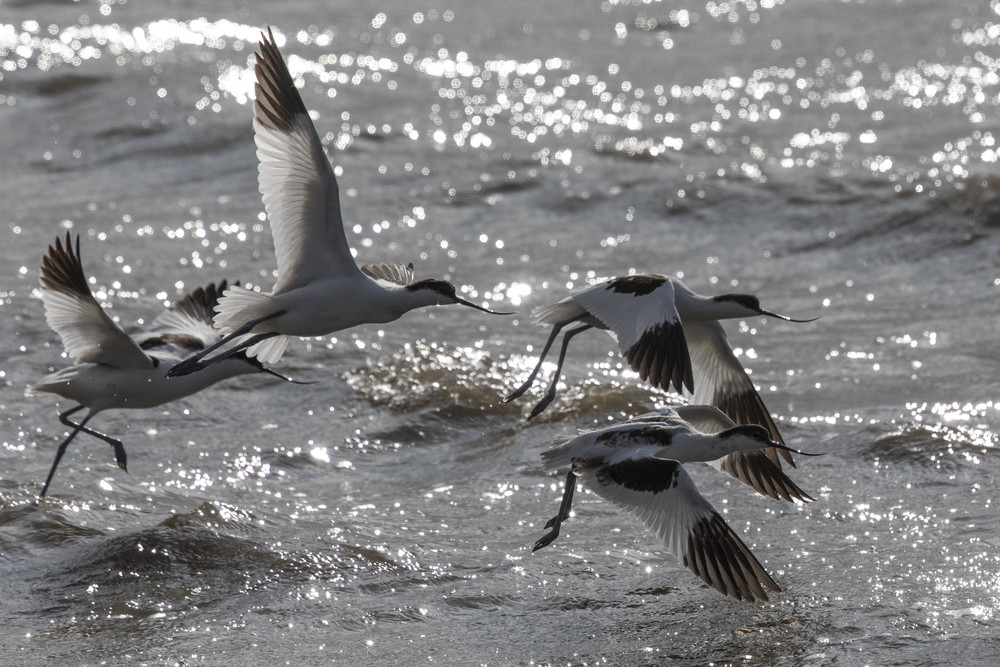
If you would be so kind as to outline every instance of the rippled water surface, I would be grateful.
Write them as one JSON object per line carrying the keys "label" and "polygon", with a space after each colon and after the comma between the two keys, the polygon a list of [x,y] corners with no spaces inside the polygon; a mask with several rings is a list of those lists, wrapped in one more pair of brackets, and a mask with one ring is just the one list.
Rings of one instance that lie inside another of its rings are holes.
{"label": "rippled water surface", "polygon": [[[1000,185],[1000,2],[795,2],[791,0],[415,3],[278,2],[255,8],[235,2],[73,2],[0,2],[0,327],[0,453],[0,661],[4,664],[730,664],[994,664],[999,652],[1000,526],[993,500],[998,473]],[[350,240],[362,262],[414,261],[418,276],[451,278],[466,298],[518,314],[501,319],[457,307],[415,311],[396,322],[294,343],[277,368],[311,386],[245,376],[159,409],[102,413],[91,425],[122,437],[130,454],[128,475],[115,468],[107,444],[81,436],[71,446],[45,503],[34,503],[64,429],[55,416],[70,403],[23,393],[28,384],[67,361],[45,322],[37,288],[39,257],[58,234],[79,233],[92,290],[124,327],[147,321],[186,290],[227,277],[270,288],[276,263],[257,188],[251,121],[252,53],[264,25],[271,24],[338,172]],[[622,367],[612,340],[599,332],[574,339],[558,399],[540,418],[524,421],[532,401],[500,402],[530,369],[544,336],[526,313],[594,280],[633,271],[676,275],[699,293],[754,292],[767,308],[817,322],[730,321],[726,329],[790,445],[827,455],[799,462],[791,477],[818,500],[805,506],[770,501],[704,467],[691,466],[697,483],[784,589],[762,605],[724,599],[670,559],[651,535],[593,495],[582,494],[557,543],[533,555],[529,549],[560,502],[562,475],[542,472],[538,456],[557,435],[675,401]]]}

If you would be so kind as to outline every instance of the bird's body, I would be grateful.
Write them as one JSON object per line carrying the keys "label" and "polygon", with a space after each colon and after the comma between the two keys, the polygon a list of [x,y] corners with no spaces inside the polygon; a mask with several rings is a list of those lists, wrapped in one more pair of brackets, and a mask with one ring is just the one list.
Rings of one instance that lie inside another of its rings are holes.
{"label": "bird's body", "polygon": [[559,512],[546,526],[553,529],[537,541],[533,550],[545,547],[558,537],[562,521],[569,517],[576,481],[579,477],[597,495],[629,512],[664,541],[670,553],[704,581],[722,593],[741,600],[768,599],[764,588],[774,591],[781,590],[749,550],[696,488],[681,463],[718,461],[738,452],[759,451],[764,447],[780,445],[771,441],[765,428],[755,425],[734,426],[713,434],[703,432],[681,417],[682,412],[665,410],[630,421],[562,438],[555,447],[542,454],[544,467],[550,471],[570,466]]}
{"label": "bird's body", "polygon": [[730,294],[708,297],[696,294],[679,280],[655,274],[640,274],[610,279],[586,288],[556,303],[535,308],[531,316],[536,323],[553,328],[536,366],[525,382],[507,397],[507,402],[523,395],[533,382],[547,353],[559,332],[568,324],[579,323],[576,327],[566,332],[555,374],[546,393],[532,410],[531,417],[537,416],[553,400],[569,339],[590,328],[604,329],[617,339],[621,354],[632,369],[655,386],[693,395],[692,403],[713,405],[721,409],[739,424],[758,424],[767,427],[774,441],[783,442],[779,432],[745,370],[733,352],[718,320],[762,315],[790,321],[802,322],[762,309],[756,296],[743,294]]}
{"label": "bird's body", "polygon": [[266,363],[277,362],[284,353],[290,337],[325,335],[363,324],[389,322],[416,308],[457,303],[488,312],[493,312],[457,296],[454,285],[441,279],[413,280],[413,267],[390,264],[357,266],[348,244],[340,208],[339,187],[316,130],[270,31],[261,40],[255,67],[256,80],[253,124],[259,165],[259,187],[275,245],[278,277],[270,294],[232,287],[220,300],[214,323],[227,336],[219,343],[174,368],[169,375],[174,377],[200,370],[242,350]]}
{"label": "bird's body", "polygon": [[[751,487],[759,493],[776,500],[808,502],[815,500],[789,478],[773,455],[775,450],[786,454],[789,450],[767,446],[763,448],[736,450],[714,459],[711,453],[703,454],[705,462],[720,471]],[[681,430],[692,429],[703,434],[715,434],[732,429],[739,425],[719,409],[709,405],[693,404],[661,409],[634,417],[627,423],[653,423],[666,422]]]}
{"label": "bird's body", "polygon": [[[75,429],[60,446],[45,485],[40,495],[44,496],[56,468],[70,441],[82,430],[114,446],[118,466],[126,468],[125,450],[120,441],[84,426],[95,415],[107,409],[141,409],[159,406],[196,393],[219,381],[240,375],[263,372],[282,377],[243,355],[235,356],[196,376],[168,380],[167,372],[182,359],[220,339],[212,326],[211,317],[219,293],[226,288],[227,282],[196,289],[154,319],[151,327],[130,336],[109,318],[89,290],[80,260],[79,237],[74,248],[67,233],[65,249],[58,238],[43,259],[40,277],[42,299],[48,324],[61,337],[66,353],[75,363],[51,373],[28,388],[28,394],[51,393],[76,402],[77,406],[60,414],[60,421]],[[89,411],[80,424],[69,421],[69,415],[85,408]]]}
{"label": "bird's body", "polygon": [[167,381],[166,372],[184,357],[168,354],[161,348],[149,350],[150,357],[158,360],[159,364],[145,368],[114,367],[104,364],[91,363],[77,364],[64,368],[44,377],[29,388],[28,394],[50,393],[72,400],[87,407],[94,413],[111,409],[143,409],[155,407],[192,395],[217,382],[239,375],[257,372],[255,368],[238,357],[196,382],[192,380],[181,382]]}
{"label": "bird's body", "polygon": [[[237,329],[236,321],[262,319],[275,312],[282,313],[261,322],[252,329],[253,334],[274,332],[285,339],[281,344],[286,344],[289,337],[314,337],[368,323],[387,323],[397,319],[415,307],[438,304],[441,293],[426,289],[414,291],[406,286],[368,277],[359,271],[361,277],[339,276],[317,279],[299,288],[285,292],[268,294],[240,288],[230,288],[220,301],[219,310],[215,318],[216,326],[224,331]],[[266,357],[268,361],[276,361],[281,356],[257,354],[258,358]],[[271,343],[269,339],[257,344],[263,347]]]}

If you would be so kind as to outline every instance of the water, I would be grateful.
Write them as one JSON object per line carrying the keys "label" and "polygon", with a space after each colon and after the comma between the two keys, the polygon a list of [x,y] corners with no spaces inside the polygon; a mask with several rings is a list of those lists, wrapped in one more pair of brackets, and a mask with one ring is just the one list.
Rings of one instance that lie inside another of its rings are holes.
{"label": "water", "polygon": [[[273,3],[260,10],[229,2],[0,3],[0,180],[3,192],[0,532],[0,662],[7,664],[664,664],[993,664],[1000,650],[996,632],[1000,579],[994,485],[998,473],[997,317],[1000,186],[996,124],[1000,95],[1000,2],[757,2],[453,3]],[[58,234],[78,232],[93,290],[124,326],[148,320],[186,289],[227,277],[270,288],[275,259],[259,198],[248,102],[258,27],[272,24],[340,175],[350,239],[362,261],[414,261],[419,276],[452,278],[466,297],[519,313],[503,320],[456,307],[417,311],[397,322],[295,343],[277,370],[316,384],[300,386],[242,377],[158,410],[102,413],[93,424],[125,439],[131,473],[117,471],[107,445],[81,436],[67,454],[45,504],[33,504],[63,430],[53,397],[25,397],[24,387],[66,361],[36,297],[39,257]],[[610,339],[599,333],[576,338],[559,399],[537,420],[523,421],[532,401],[499,402],[526,374],[545,335],[524,314],[596,279],[634,270],[677,275],[698,292],[753,291],[767,308],[818,322],[734,321],[726,326],[790,445],[829,454],[804,461],[790,475],[818,501],[803,507],[761,498],[708,469],[691,467],[697,483],[785,590],[762,605],[724,599],[666,556],[653,536],[592,495],[581,495],[558,543],[532,556],[529,549],[558,505],[562,476],[542,473],[538,456],[557,434],[629,415],[672,400],[623,369]]]}

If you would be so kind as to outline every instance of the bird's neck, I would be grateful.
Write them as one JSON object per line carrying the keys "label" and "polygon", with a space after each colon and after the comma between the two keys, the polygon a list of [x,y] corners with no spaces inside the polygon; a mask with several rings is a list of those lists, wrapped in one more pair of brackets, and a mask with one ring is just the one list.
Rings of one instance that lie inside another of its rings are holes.
{"label": "bird's neck", "polygon": [[695,293],[683,286],[675,286],[675,304],[682,319],[689,321],[702,321],[741,318],[755,316],[755,312],[736,302],[727,300],[718,301],[710,297],[706,297]]}
{"label": "bird's neck", "polygon": [[678,461],[703,462],[713,461],[725,456],[733,451],[728,442],[724,441],[713,435],[695,432],[675,436],[666,454],[668,458],[676,457]]}
{"label": "bird's neck", "polygon": [[429,306],[440,305],[442,301],[441,295],[431,290],[423,289],[415,290],[409,289],[404,286],[395,286],[389,289],[390,298],[389,299],[390,308],[395,312],[396,318],[412,310]]}

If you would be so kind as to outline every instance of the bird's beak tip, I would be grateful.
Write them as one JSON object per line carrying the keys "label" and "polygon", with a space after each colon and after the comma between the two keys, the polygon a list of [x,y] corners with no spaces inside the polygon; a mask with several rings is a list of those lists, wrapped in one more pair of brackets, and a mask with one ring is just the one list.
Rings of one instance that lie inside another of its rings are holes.
{"label": "bird's beak tip", "polygon": [[770,311],[762,310],[760,314],[790,322],[801,323],[806,323],[818,320],[822,316],[812,317],[814,318],[800,319],[794,318]]}
{"label": "bird's beak tip", "polygon": [[774,441],[773,440],[771,446],[775,448],[784,450],[792,453],[801,455],[806,456],[820,456],[826,453],[813,453],[807,452],[790,447]]}
{"label": "bird's beak tip", "polygon": [[456,303],[467,306],[486,313],[497,315],[513,315],[513,312],[494,311],[459,297],[456,297]]}

